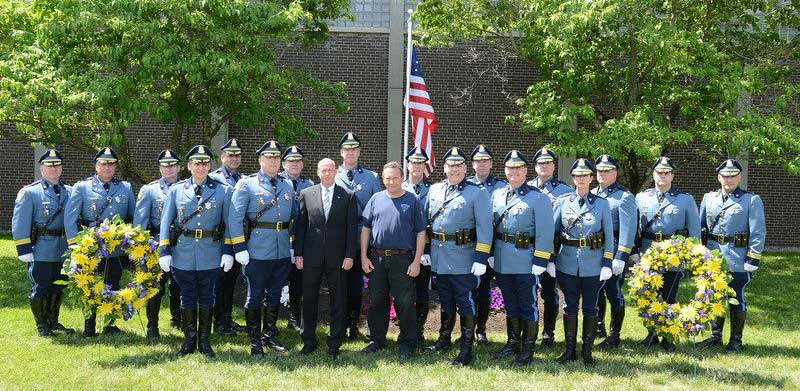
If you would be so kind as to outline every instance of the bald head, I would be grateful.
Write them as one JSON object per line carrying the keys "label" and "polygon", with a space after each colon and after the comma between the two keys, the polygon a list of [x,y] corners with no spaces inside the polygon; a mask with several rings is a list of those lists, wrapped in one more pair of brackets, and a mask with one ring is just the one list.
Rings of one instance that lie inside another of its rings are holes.
{"label": "bald head", "polygon": [[320,180],[321,184],[327,188],[330,188],[334,184],[336,173],[336,163],[332,159],[328,158],[324,158],[318,162],[317,167],[317,173]]}

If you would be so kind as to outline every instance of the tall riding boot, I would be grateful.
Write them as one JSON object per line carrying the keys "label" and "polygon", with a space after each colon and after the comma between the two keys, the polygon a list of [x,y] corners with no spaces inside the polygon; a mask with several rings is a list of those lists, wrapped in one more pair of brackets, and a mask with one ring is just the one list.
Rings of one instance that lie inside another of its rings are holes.
{"label": "tall riding boot", "polygon": [[76,331],[74,329],[65,327],[59,322],[60,310],[63,300],[63,291],[60,290],[51,294],[48,304],[48,309],[47,314],[48,318],[48,322],[52,331],[60,331],[66,334],[72,334]]}
{"label": "tall riding boot", "polygon": [[96,327],[96,313],[92,313],[89,317],[84,319],[84,326],[83,337],[89,338],[97,336]]}
{"label": "tall riding boot", "polygon": [[245,309],[245,313],[247,332],[250,339],[250,354],[253,356],[262,357],[264,354],[261,338],[261,322],[262,316],[260,306],[256,309]]}
{"label": "tall riding boot", "polygon": [[225,306],[221,301],[215,304],[213,308],[213,316],[214,332],[219,335],[228,336],[235,336],[236,334],[235,330],[232,329],[225,312]]}
{"label": "tall riding boot", "polygon": [[602,349],[613,348],[620,346],[620,335],[625,313],[625,306],[610,306],[611,317],[610,332],[607,338],[597,346]]}
{"label": "tall riding boot", "polygon": [[520,332],[521,320],[517,318],[506,318],[507,334],[507,342],[501,350],[492,354],[492,357],[496,359],[503,359],[509,357],[518,353],[520,348]]}
{"label": "tall riding boot", "polygon": [[645,349],[648,349],[654,345],[656,345],[659,343],[659,339],[656,333],[652,330],[648,330],[648,333],[646,337],[640,342],[639,341],[639,345]]}
{"label": "tall riding boot", "polygon": [[746,319],[746,311],[731,311],[731,329],[729,342],[723,353],[741,353],[742,349],[742,341],[743,331]]}
{"label": "tall riding boot", "polygon": [[269,305],[265,308],[262,340],[263,345],[277,352],[286,352],[287,348],[281,343],[277,337],[278,335],[278,330],[276,324],[280,308],[280,304],[276,305]]}
{"label": "tall riding boot", "polygon": [[597,316],[585,316],[584,314],[583,321],[582,350],[582,357],[585,366],[590,367],[594,365],[592,354],[595,336],[597,329]]}
{"label": "tall riding boot", "polygon": [[425,348],[424,351],[429,352],[440,352],[449,351],[452,346],[452,342],[451,337],[455,321],[455,313],[451,314],[447,314],[441,311],[441,319],[439,332],[439,336],[434,345]]}
{"label": "tall riding boot", "polygon": [[565,352],[558,357],[556,361],[563,365],[576,360],[576,347],[578,315],[565,315],[563,316],[565,340]]}
{"label": "tall riding boot", "polygon": [[461,347],[458,356],[453,360],[452,365],[457,366],[466,366],[470,364],[473,358],[472,352],[475,323],[475,316],[460,316],[460,322],[461,334],[460,343]]}
{"label": "tall riding boot", "polygon": [[428,302],[416,302],[416,322],[417,326],[418,346],[423,346],[424,340],[424,335],[425,325],[428,315],[429,310],[429,306]]}
{"label": "tall riding boot", "polygon": [[606,312],[607,302],[603,296],[601,296],[598,302],[598,306],[597,325],[595,335],[596,338],[606,338],[607,334],[604,321]]}
{"label": "tall riding boot", "polygon": [[155,339],[160,337],[158,326],[160,306],[161,302],[159,295],[152,298],[147,302],[146,307],[147,326],[146,337],[148,338]]}
{"label": "tall riding boot", "polygon": [[204,308],[200,307],[198,314],[198,351],[208,357],[214,357],[215,354],[211,346],[209,338],[210,338],[212,323],[212,307],[206,307]]}
{"label": "tall riding boot", "polygon": [[543,348],[548,348],[553,346],[554,342],[554,333],[558,312],[557,306],[549,310],[545,309],[543,316],[543,326],[541,346]]}
{"label": "tall riding boot", "polygon": [[484,346],[487,346],[489,343],[486,333],[486,325],[489,317],[490,305],[489,301],[482,298],[479,298],[480,304],[476,306],[476,315],[475,319],[476,325],[475,332],[476,344]]}
{"label": "tall riding boot", "polygon": [[184,340],[183,345],[178,354],[180,356],[184,356],[195,352],[197,345],[197,339],[198,335],[197,330],[197,308],[191,308],[189,309],[181,309],[181,315],[184,334]]}
{"label": "tall riding boot", "polygon": [[180,297],[175,295],[170,295],[170,311],[171,317],[170,324],[172,328],[180,329],[182,328],[181,315],[180,301]]}
{"label": "tall riding boot", "polygon": [[302,296],[292,298],[290,294],[289,306],[290,310],[287,324],[287,328],[296,332],[301,333],[303,329],[302,326],[302,316],[301,312],[302,306]]}
{"label": "tall riding boot", "polygon": [[535,349],[535,343],[538,333],[538,323],[535,321],[524,320],[526,321],[521,321],[522,325],[522,340],[519,352],[512,363],[515,366],[521,366],[529,364],[532,360]]}
{"label": "tall riding boot", "polygon": [[47,316],[48,302],[48,296],[43,296],[30,298],[30,307],[33,314],[39,336],[42,337],[54,337],[55,335],[50,328]]}
{"label": "tall riding boot", "polygon": [[712,326],[712,332],[710,337],[702,341],[697,343],[698,346],[707,347],[717,346],[722,344],[722,334],[724,326],[725,319],[724,315],[715,320],[714,324]]}

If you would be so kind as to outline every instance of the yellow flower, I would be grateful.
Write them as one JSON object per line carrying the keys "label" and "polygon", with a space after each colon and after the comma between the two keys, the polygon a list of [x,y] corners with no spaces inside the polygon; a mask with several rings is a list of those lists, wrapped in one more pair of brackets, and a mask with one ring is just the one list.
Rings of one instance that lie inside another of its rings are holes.
{"label": "yellow flower", "polygon": [[134,277],[136,285],[137,284],[142,284],[148,280],[151,276],[151,274],[150,273],[142,272],[137,272]]}
{"label": "yellow flower", "polygon": [[664,311],[665,307],[663,303],[659,301],[654,301],[650,306],[650,308],[648,312],[651,314],[656,314],[661,312]]}
{"label": "yellow flower", "polygon": [[714,280],[713,286],[715,290],[724,290],[728,285],[724,278],[718,278]]}
{"label": "yellow flower", "polygon": [[92,289],[93,290],[95,294],[99,294],[103,291],[104,287],[104,286],[103,282],[97,282]]}
{"label": "yellow flower", "polygon": [[717,316],[715,317],[721,316],[724,312],[724,307],[721,302],[717,302],[713,304],[711,311],[712,315]]}
{"label": "yellow flower", "polygon": [[143,233],[139,233],[134,239],[137,243],[145,242],[146,241],[146,237]]}
{"label": "yellow flower", "polygon": [[669,265],[673,267],[676,267],[680,266],[680,258],[676,255],[671,255],[668,259]]}
{"label": "yellow flower", "polygon": [[89,257],[86,255],[82,253],[74,253],[72,257],[72,260],[78,265],[82,267],[83,267],[88,263]]}
{"label": "yellow flower", "polygon": [[638,299],[638,305],[640,308],[644,308],[645,307],[649,304],[649,300],[643,298],[639,298],[641,299]]}
{"label": "yellow flower", "polygon": [[134,246],[129,254],[131,259],[138,260],[144,257],[146,252],[146,248],[143,246]]}
{"label": "yellow flower", "polygon": [[132,305],[135,310],[139,310],[141,308],[146,304],[146,300],[144,299],[138,299],[134,301]]}
{"label": "yellow flower", "polygon": [[663,276],[659,274],[655,275],[650,278],[650,284],[653,289],[660,289],[663,285]]}
{"label": "yellow flower", "polygon": [[110,303],[104,303],[100,305],[98,309],[98,313],[102,316],[110,314],[113,310],[113,305]]}
{"label": "yellow flower", "polygon": [[119,291],[119,295],[123,301],[123,302],[128,303],[129,303],[134,300],[136,296],[135,292],[131,289],[130,288],[126,288]]}
{"label": "yellow flower", "polygon": [[80,242],[81,246],[87,247],[87,248],[95,244],[95,241],[92,235],[86,234],[88,235],[83,236],[83,237]]}
{"label": "yellow flower", "polygon": [[697,316],[697,312],[695,308],[690,305],[688,305],[681,309],[680,313],[680,317],[682,320],[689,321],[694,321],[695,317]]}

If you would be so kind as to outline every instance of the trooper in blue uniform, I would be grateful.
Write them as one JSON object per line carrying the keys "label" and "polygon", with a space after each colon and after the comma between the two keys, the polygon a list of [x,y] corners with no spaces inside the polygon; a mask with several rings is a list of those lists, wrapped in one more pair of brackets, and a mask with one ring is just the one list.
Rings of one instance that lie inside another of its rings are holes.
{"label": "trooper in blue uniform", "polygon": [[[528,182],[529,186],[536,188],[549,197],[552,205],[556,200],[561,195],[570,193],[574,190],[566,183],[557,179],[555,175],[555,163],[559,157],[550,149],[543,147],[535,153],[533,160],[537,177]],[[543,313],[541,346],[545,348],[552,347],[554,342],[556,321],[559,312],[555,265],[552,259],[547,268],[547,273],[540,275],[541,294],[544,306]]]}
{"label": "trooper in blue uniform", "polygon": [[213,155],[206,145],[195,145],[186,155],[188,169],[191,174],[190,178],[176,183],[169,188],[168,195],[161,217],[160,228],[160,253],[159,264],[166,273],[170,271],[180,287],[181,315],[184,334],[184,342],[178,354],[182,356],[193,353],[197,350],[209,357],[213,357],[214,353],[209,340],[212,320],[212,310],[215,300],[214,286],[223,270],[230,271],[234,262],[232,247],[225,243],[231,240],[229,215],[232,191],[231,187],[208,176]]}
{"label": "trooper in blue uniform", "polygon": [[618,162],[614,157],[604,153],[595,159],[598,186],[592,189],[592,193],[606,199],[610,205],[614,231],[615,254],[612,263],[612,276],[600,291],[596,337],[605,338],[606,334],[604,322],[607,297],[611,310],[610,334],[600,343],[599,347],[604,348],[618,347],[620,342],[620,335],[625,313],[625,304],[622,289],[625,266],[634,246],[638,220],[638,208],[633,194],[629,192],[617,182],[618,170]]}
{"label": "trooper in blue uniform", "polygon": [[[135,212],[135,198],[130,182],[117,180],[115,174],[118,156],[112,147],[106,147],[99,150],[94,158],[96,175],[74,184],[68,201],[64,210],[64,224],[68,245],[74,244],[79,231],[87,227],[95,227],[101,224],[106,219],[111,220],[117,215],[126,223],[131,223]],[[98,270],[104,270],[104,283],[111,285],[113,290],[119,290],[123,268],[127,267],[129,260],[122,249],[118,248],[99,263]],[[92,313],[85,321],[83,336],[88,337],[96,337],[96,314]],[[104,333],[116,334],[122,331],[110,322],[104,329]]]}
{"label": "trooper in blue uniform", "polygon": [[[490,255],[488,260],[489,266],[486,273],[482,276],[480,284],[473,294],[476,306],[476,329],[475,331],[476,343],[480,345],[488,345],[489,342],[486,335],[486,324],[489,316],[491,299],[490,294],[491,282],[495,275],[493,267],[493,256]],[[493,158],[491,151],[487,146],[480,144],[474,148],[471,154],[472,165],[475,175],[467,180],[485,188],[490,193],[490,198],[495,191],[507,187],[506,182],[493,176],[491,173]]]}
{"label": "trooper in blue uniform", "polygon": [[[297,145],[293,145],[286,148],[281,158],[284,170],[278,175],[292,182],[295,193],[299,197],[299,192],[304,189],[313,186],[314,182],[301,174],[304,166],[304,153]],[[287,328],[298,332],[302,332],[302,270],[292,267],[289,273],[288,285],[289,291],[289,316],[287,324]],[[294,264],[294,254],[292,249],[292,264]]]}
{"label": "trooper in blue uniform", "polygon": [[564,353],[557,358],[558,363],[564,364],[576,360],[576,349],[578,322],[579,300],[583,314],[582,355],[584,365],[592,366],[594,362],[592,354],[597,318],[597,305],[600,290],[604,284],[612,275],[612,261],[614,254],[613,220],[609,203],[606,199],[590,193],[590,187],[595,169],[588,159],[578,158],[572,166],[570,171],[576,187],[575,192],[558,197],[554,211],[554,219],[556,235],[560,244],[556,258],[557,278],[565,299],[564,314],[564,324],[566,348]]}
{"label": "trooper in blue uniform", "polygon": [[492,198],[492,205],[495,234],[493,250],[497,283],[502,291],[506,311],[507,343],[501,350],[491,355],[497,360],[516,355],[512,363],[516,366],[526,365],[532,360],[538,331],[538,278],[544,272],[553,252],[553,213],[552,206],[547,196],[526,184],[527,168],[527,160],[521,152],[512,149],[504,159],[505,172],[509,185],[494,192]]}
{"label": "trooper in blue uniform", "polygon": [[436,352],[449,350],[451,346],[451,335],[457,310],[460,316],[461,336],[461,351],[452,364],[456,366],[463,366],[471,364],[476,311],[472,291],[478,287],[482,275],[486,272],[487,262],[491,248],[493,232],[489,192],[485,189],[466,180],[465,156],[458,147],[452,147],[443,156],[446,179],[431,186],[425,208],[428,219],[432,266],[432,272],[437,273],[437,285],[443,313],[437,342],[425,350]]}
{"label": "trooper in blue uniform", "polygon": [[[220,281],[215,285],[216,296],[214,312],[214,332],[220,335],[232,336],[244,331],[244,327],[233,321],[232,314],[234,291],[241,274],[241,266],[235,262],[231,270],[220,274]],[[208,175],[217,181],[234,188],[240,179],[244,177],[239,170],[241,163],[241,145],[236,138],[232,138],[220,147],[220,158],[222,165]]]}
{"label": "trooper in blue uniform", "polygon": [[[167,149],[162,151],[158,156],[159,169],[161,178],[147,184],[140,189],[136,205],[136,209],[133,219],[133,225],[149,231],[152,235],[154,240],[159,241],[161,215],[168,193],[169,187],[177,181],[180,168],[180,158],[174,151]],[[161,301],[168,281],[169,283],[169,298],[172,327],[181,329],[180,312],[180,290],[176,281],[172,278],[171,273],[165,272],[159,282],[160,288],[158,294],[149,300],[146,307],[147,325],[147,338],[159,338],[158,321]]]}
{"label": "trooper in blue uniform", "polygon": [[[360,140],[353,132],[347,132],[340,140],[339,145],[342,164],[338,169],[335,181],[336,184],[354,193],[358,201],[359,207],[358,215],[361,216],[362,212],[372,195],[382,190],[377,173],[359,164],[360,150]],[[347,318],[350,339],[355,339],[359,337],[359,325],[361,309],[363,278],[363,269],[358,267],[352,267],[346,272],[348,281]],[[359,222],[358,233],[362,230]]]}
{"label": "trooper in blue uniform", "polygon": [[[430,299],[429,288],[431,277],[430,246],[428,237],[428,242],[426,246],[425,252],[421,258],[421,263],[419,275],[415,278],[416,290],[416,314],[418,345],[424,341],[424,331],[425,325],[429,311],[429,303]],[[402,184],[403,189],[416,195],[424,205],[426,201],[430,185],[425,176],[426,168],[429,158],[425,150],[417,146],[412,149],[406,154],[405,158],[407,162],[408,177]]]}
{"label": "trooper in blue uniform", "polygon": [[[669,157],[661,157],[652,165],[653,177],[656,187],[644,191],[637,194],[636,199],[640,214],[639,228],[641,240],[640,253],[644,254],[654,243],[669,239],[673,236],[678,236],[700,238],[700,220],[698,214],[697,204],[691,194],[680,192],[672,186],[675,167]],[[683,266],[668,269],[664,276],[664,283],[659,294],[666,303],[671,304],[676,303],[679,285],[684,276]],[[657,336],[652,330],[640,343],[642,347],[648,348],[659,342]],[[665,338],[660,344],[665,351],[674,351],[675,345]]]}
{"label": "trooper in blue uniform", "polygon": [[[700,208],[700,217],[704,242],[710,250],[719,250],[728,263],[728,269],[733,273],[733,280],[728,284],[736,293],[737,304],[730,304],[731,327],[730,338],[725,353],[740,353],[742,349],[742,335],[746,317],[746,304],[744,289],[752,278],[752,273],[758,269],[765,242],[766,230],[763,203],[759,196],[739,188],[742,166],[734,159],[727,159],[716,169],[721,189],[704,195]],[[712,323],[712,336],[699,344],[707,347],[721,345],[724,316]]]}
{"label": "trooper in blue uniform", "polygon": [[62,182],[63,161],[60,152],[54,149],[48,149],[39,159],[41,179],[22,188],[17,195],[12,217],[12,234],[18,255],[18,259],[27,264],[28,276],[32,284],[29,298],[30,306],[36,325],[38,334],[42,337],[54,337],[53,331],[60,331],[70,334],[75,330],[63,326],[58,319],[63,296],[63,286],[53,282],[68,279],[61,272],[67,245],[64,230],[64,216],[63,211],[69,197],[71,188]]}
{"label": "trooper in blue uniform", "polygon": [[[278,330],[276,324],[281,306],[280,300],[283,287],[287,283],[289,272],[292,267],[291,256],[290,228],[297,213],[296,195],[291,181],[278,175],[281,165],[282,146],[276,140],[269,140],[257,152],[260,169],[256,174],[243,179],[238,183],[233,193],[229,219],[232,223],[231,232],[236,261],[242,265],[242,271],[247,283],[247,299],[244,306],[247,331],[250,338],[251,355],[264,356],[263,344],[276,352],[286,352],[286,347],[278,340]],[[262,336],[262,304],[264,307]]]}

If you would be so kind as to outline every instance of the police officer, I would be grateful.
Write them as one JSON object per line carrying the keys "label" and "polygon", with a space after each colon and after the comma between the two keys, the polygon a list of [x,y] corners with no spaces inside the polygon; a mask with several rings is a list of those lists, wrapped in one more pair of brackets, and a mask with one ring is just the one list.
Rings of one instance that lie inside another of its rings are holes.
{"label": "police officer", "polygon": [[[216,334],[232,336],[244,331],[244,327],[233,321],[232,314],[234,292],[241,270],[239,263],[234,263],[233,268],[220,274],[220,281],[215,285],[216,295],[214,314],[214,329]],[[239,170],[241,163],[241,146],[236,138],[232,138],[220,147],[221,154],[220,159],[223,165],[208,175],[212,178],[233,188],[243,176]]]}
{"label": "police officer", "polygon": [[[338,169],[335,183],[354,193],[358,200],[359,208],[359,216],[373,194],[382,190],[376,173],[359,164],[360,150],[360,140],[353,132],[346,132],[339,142],[340,154],[343,160],[342,164]],[[361,309],[363,278],[363,269],[358,267],[352,267],[347,271],[348,285],[347,314],[347,323],[349,327],[349,339],[356,339],[359,335],[359,320]],[[361,231],[360,223],[357,232]]]}
{"label": "police officer", "polygon": [[[99,150],[94,158],[96,175],[74,184],[68,201],[65,207],[64,222],[68,245],[74,244],[79,231],[85,227],[95,227],[101,224],[105,219],[112,220],[116,215],[128,223],[132,222],[135,211],[135,197],[129,182],[119,180],[115,177],[116,165],[118,161],[118,155],[112,147],[106,147]],[[123,250],[119,248],[99,263],[98,270],[104,270],[104,282],[112,286],[112,290],[118,290],[123,269],[128,265],[129,261]],[[85,321],[83,336],[88,337],[96,337],[96,314],[92,313]],[[104,333],[116,334],[122,331],[110,322],[104,329]]]}
{"label": "police officer", "polygon": [[[140,189],[133,221],[133,225],[149,231],[152,235],[154,240],[159,241],[161,215],[168,193],[168,188],[178,180],[180,158],[173,150],[165,149],[158,156],[159,170],[162,177],[145,185]],[[148,300],[146,309],[147,321],[147,338],[159,338],[158,322],[161,300],[168,281],[169,283],[169,298],[172,327],[181,329],[180,312],[180,290],[176,281],[172,278],[170,273],[165,272],[159,282],[160,289],[157,295]]]}
{"label": "police officer", "polygon": [[[543,146],[533,156],[537,177],[528,182],[529,186],[537,188],[549,197],[552,205],[558,197],[573,192],[572,187],[555,177],[555,163],[559,157],[551,150]],[[544,306],[543,315],[543,325],[541,346],[545,348],[554,346],[554,331],[557,317],[559,312],[558,303],[558,293],[556,289],[556,276],[555,265],[552,259],[547,268],[547,273],[540,275],[541,294]]]}
{"label": "police officer", "polygon": [[21,189],[16,198],[12,219],[12,234],[17,251],[19,260],[27,264],[28,276],[32,284],[29,300],[38,333],[41,337],[54,337],[53,331],[61,331],[71,335],[75,330],[63,326],[58,320],[60,308],[63,298],[63,285],[53,283],[67,278],[61,272],[64,259],[63,255],[67,246],[64,229],[64,207],[70,195],[71,188],[61,181],[63,159],[59,151],[49,148],[39,159],[41,179]]}
{"label": "police officer", "polygon": [[160,253],[159,264],[165,272],[170,271],[180,287],[181,316],[184,333],[184,342],[178,354],[182,356],[193,353],[197,350],[209,357],[213,357],[214,353],[209,340],[215,296],[214,286],[223,270],[230,271],[234,262],[232,247],[225,242],[231,242],[229,214],[232,190],[230,186],[208,176],[213,155],[206,145],[195,145],[186,155],[188,169],[192,177],[170,186],[160,223]]}
{"label": "police officer", "polygon": [[[242,265],[243,274],[247,282],[247,299],[244,307],[247,331],[250,338],[251,355],[264,356],[263,344],[276,352],[286,352],[286,347],[279,341],[276,323],[281,305],[280,301],[282,290],[287,283],[289,272],[292,267],[290,233],[289,229],[297,213],[296,195],[291,181],[278,175],[281,165],[282,146],[276,140],[269,140],[257,152],[260,168],[259,172],[240,181],[233,192],[232,203],[229,220],[234,223],[231,227],[231,232],[236,261]],[[247,227],[249,237],[246,239],[241,220]],[[262,334],[262,304],[264,305]]]}
{"label": "police officer", "polygon": [[615,255],[612,264],[612,276],[606,283],[600,291],[596,337],[606,337],[604,321],[606,302],[607,298],[611,308],[611,324],[610,335],[599,344],[601,348],[618,347],[620,342],[620,334],[625,312],[625,304],[622,289],[625,265],[631,253],[635,239],[638,220],[638,209],[634,195],[629,192],[617,182],[618,170],[618,162],[614,157],[604,153],[595,159],[598,186],[592,189],[592,193],[607,200],[611,209],[614,232]]}
{"label": "police officer", "polygon": [[[304,189],[313,186],[314,182],[301,174],[304,166],[304,155],[302,150],[298,146],[294,145],[289,147],[282,154],[283,170],[279,175],[292,183],[295,194],[299,196],[299,192]],[[302,318],[301,314],[302,306],[302,271],[292,266],[289,273],[289,306],[290,312],[287,327],[298,332],[302,332]],[[292,262],[294,265],[294,259],[292,254]]]}
{"label": "police officer", "polygon": [[[491,282],[495,274],[493,267],[494,258],[491,255],[488,260],[489,266],[486,273],[482,277],[479,287],[473,293],[476,304],[476,329],[475,333],[477,345],[488,345],[488,340],[486,334],[486,325],[490,310],[490,294]],[[467,179],[487,189],[491,198],[492,194],[497,190],[507,187],[506,182],[493,176],[491,172],[493,160],[493,156],[490,149],[484,145],[480,144],[474,148],[471,154],[472,165],[475,175]]]}
{"label": "police officer", "polygon": [[488,258],[492,241],[492,215],[488,190],[466,180],[465,156],[458,147],[451,147],[443,157],[446,180],[433,185],[430,189],[425,211],[429,221],[431,244],[432,272],[437,273],[437,283],[443,314],[437,342],[425,350],[437,352],[449,350],[452,344],[451,337],[456,311],[460,314],[461,338],[461,351],[452,364],[456,366],[463,366],[471,364],[476,311],[472,291],[478,287],[481,277],[486,271]]}
{"label": "police officer", "polygon": [[572,166],[570,171],[576,187],[575,191],[558,198],[554,211],[555,229],[560,245],[556,261],[558,283],[565,296],[564,323],[566,351],[556,359],[559,363],[564,364],[576,360],[576,352],[579,300],[582,304],[581,308],[583,315],[582,356],[585,366],[593,366],[592,352],[597,320],[597,303],[599,299],[599,292],[603,285],[612,275],[612,260],[614,252],[613,220],[608,200],[590,193],[590,187],[595,169],[588,159],[578,158]]}
{"label": "police officer", "polygon": [[[673,236],[677,235],[700,238],[700,223],[697,206],[692,195],[678,191],[672,185],[675,167],[669,157],[659,157],[652,167],[655,187],[641,192],[635,197],[640,213],[639,229],[641,238],[640,253],[644,254],[649,249],[653,243],[669,239]],[[664,282],[659,294],[666,303],[671,304],[676,303],[679,285],[684,276],[683,266],[668,269],[664,276]],[[649,331],[647,336],[640,343],[645,349],[659,342],[657,336],[653,331]],[[667,339],[663,339],[660,344],[665,351],[674,351],[675,345]]]}
{"label": "police officer", "polygon": [[[746,317],[746,305],[744,289],[752,278],[752,273],[758,269],[764,245],[766,232],[763,203],[759,196],[739,188],[742,168],[736,159],[727,159],[716,169],[721,189],[704,195],[700,208],[700,219],[705,243],[710,250],[719,250],[728,263],[728,269],[733,273],[733,279],[728,285],[735,290],[738,303],[729,305],[731,320],[730,340],[725,350],[726,353],[740,353],[742,349],[742,335]],[[701,345],[709,347],[721,344],[724,316],[714,321],[711,337],[701,342]]]}
{"label": "police officer", "polygon": [[538,331],[538,278],[544,272],[553,252],[553,213],[552,206],[547,196],[526,184],[527,168],[527,160],[521,152],[512,149],[504,159],[505,173],[509,184],[493,193],[492,206],[495,230],[494,249],[493,249],[497,283],[502,291],[506,311],[507,343],[500,351],[492,355],[496,360],[516,355],[512,365],[518,366],[530,363],[533,354]]}
{"label": "police officer", "polygon": [[[428,238],[425,251],[421,258],[421,263],[419,275],[415,278],[416,290],[416,318],[418,342],[421,343],[424,339],[424,331],[425,325],[429,311],[429,301],[430,299],[429,288],[431,278],[430,253],[429,238]],[[420,147],[415,147],[408,152],[405,157],[407,162],[408,177],[402,184],[403,189],[414,194],[419,198],[423,205],[426,201],[430,185],[425,176],[427,163],[429,159],[425,150]]]}

